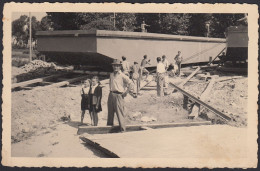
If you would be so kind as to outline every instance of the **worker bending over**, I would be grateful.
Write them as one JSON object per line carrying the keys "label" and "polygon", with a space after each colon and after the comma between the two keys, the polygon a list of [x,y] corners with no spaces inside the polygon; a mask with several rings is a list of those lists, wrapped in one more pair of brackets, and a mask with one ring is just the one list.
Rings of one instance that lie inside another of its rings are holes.
{"label": "worker bending over", "polygon": [[113,73],[110,74],[110,78],[109,83],[110,91],[107,104],[108,106],[108,114],[107,125],[113,125],[114,117],[114,113],[116,113],[119,123],[121,132],[125,132],[126,131],[125,118],[126,117],[125,112],[124,98],[127,94],[132,92],[133,90],[133,82],[126,75],[121,72],[121,62],[115,59],[113,63],[112,64],[113,69]]}

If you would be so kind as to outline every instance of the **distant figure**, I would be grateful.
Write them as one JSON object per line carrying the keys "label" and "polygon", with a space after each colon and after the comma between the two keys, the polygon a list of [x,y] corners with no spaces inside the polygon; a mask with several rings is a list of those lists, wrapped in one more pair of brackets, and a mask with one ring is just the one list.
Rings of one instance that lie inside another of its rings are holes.
{"label": "distant figure", "polygon": [[157,78],[157,96],[164,96],[164,91],[163,87],[165,80],[165,67],[163,63],[161,62],[161,58],[159,57],[157,57],[157,72],[156,70]]}
{"label": "distant figure", "polygon": [[135,85],[134,87],[134,91],[137,96],[139,94],[140,86],[140,74],[141,72],[140,67],[137,62],[134,62],[133,68],[132,72],[133,71],[132,79]]}
{"label": "distant figure", "polygon": [[102,111],[101,103],[102,95],[102,87],[100,86],[99,79],[97,76],[94,76],[91,80],[91,86],[89,92],[89,103],[90,105],[89,110],[92,121],[96,127],[98,124],[98,112]]}
{"label": "distant figure", "polygon": [[147,32],[146,26],[147,27],[151,26],[146,24],[145,24],[144,20],[141,25],[141,31],[143,32]]}
{"label": "distant figure", "polygon": [[150,64],[150,60],[147,60],[147,55],[143,55],[145,56],[142,58],[144,58],[141,62],[141,68],[140,66],[141,72],[141,76],[140,74],[141,80],[144,73],[146,76],[146,80],[149,74],[149,72],[146,68],[147,64],[151,65]]}
{"label": "distant figure", "polygon": [[219,56],[218,57],[220,60],[218,65],[221,66],[223,66],[225,62],[226,58],[226,56],[225,52],[221,52],[223,53]]}
{"label": "distant figure", "polygon": [[[90,84],[90,80],[84,80],[83,86],[82,87],[80,91],[81,97],[82,97],[81,100],[81,112],[82,110],[81,119],[81,124],[83,124],[84,117],[86,109],[87,110],[89,110],[89,96]],[[91,124],[93,124],[92,121],[92,117],[91,120]]]}
{"label": "distant figure", "polygon": [[122,70],[125,75],[129,76],[130,68],[129,63],[130,62],[126,61],[126,57],[122,56]]}
{"label": "distant figure", "polygon": [[167,60],[165,55],[163,55],[162,58],[162,63],[164,64],[166,73],[165,74],[165,80],[164,85],[167,91],[169,82],[168,79],[168,75],[167,71],[169,67],[169,63],[168,60]]}
{"label": "distant figure", "polygon": [[162,58],[162,63],[164,64],[166,72],[168,70],[169,66],[169,61],[167,60],[165,55],[163,55]]}
{"label": "distant figure", "polygon": [[126,75],[121,72],[121,62],[115,59],[112,64],[113,69],[113,73],[110,74],[109,86],[110,90],[107,103],[108,108],[108,112],[107,125],[113,125],[114,121],[114,113],[116,113],[118,120],[121,132],[125,132],[126,130],[125,117],[126,117],[125,112],[124,98],[125,98],[127,94],[132,92],[134,84],[133,83]]}
{"label": "distant figure", "polygon": [[174,59],[175,59],[176,64],[178,67],[178,71],[176,75],[179,76],[180,76],[181,65],[183,58],[181,54],[181,51],[178,51],[178,53],[175,57]]}

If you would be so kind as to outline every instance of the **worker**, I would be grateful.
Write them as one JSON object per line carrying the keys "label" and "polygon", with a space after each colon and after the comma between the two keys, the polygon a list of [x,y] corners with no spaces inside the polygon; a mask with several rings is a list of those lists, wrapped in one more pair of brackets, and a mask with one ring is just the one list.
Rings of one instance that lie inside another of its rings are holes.
{"label": "worker", "polygon": [[179,76],[180,76],[181,65],[183,58],[181,54],[181,51],[178,51],[178,53],[175,57],[174,60],[175,58],[175,62],[178,67],[178,71],[176,75]]}
{"label": "worker", "polygon": [[140,84],[140,72],[141,74],[140,65],[139,67],[138,62],[134,62],[134,64],[132,70],[133,75],[132,73],[132,79],[135,85],[134,87],[134,91],[137,97],[138,94],[139,96]]}
{"label": "worker", "polygon": [[146,26],[147,27],[151,26],[146,24],[145,24],[144,20],[141,25],[141,31],[143,32],[147,32]]}
{"label": "worker", "polygon": [[126,97],[128,93],[132,93],[133,91],[133,82],[126,75],[121,72],[121,65],[122,65],[119,60],[115,59],[112,64],[113,69],[113,73],[110,74],[109,86],[110,90],[110,91],[107,104],[108,106],[108,114],[107,125],[113,125],[114,119],[114,113],[116,113],[119,123],[121,133],[126,131],[125,119],[126,115],[125,114],[124,97]]}
{"label": "worker", "polygon": [[[166,71],[165,74],[165,83],[164,81],[165,92],[167,92],[169,81],[168,78],[169,80],[167,71],[169,67],[169,63],[168,60],[167,60],[165,55],[163,55],[162,58],[162,63],[164,64],[165,70]],[[169,93],[165,93],[167,94]]]}
{"label": "worker", "polygon": [[150,64],[150,60],[147,60],[147,55],[144,55],[143,60],[141,62],[141,68],[140,66],[141,72],[141,76],[140,74],[141,80],[144,73],[146,76],[146,80],[149,74],[149,72],[146,68],[147,64],[151,65]]}
{"label": "worker", "polygon": [[157,68],[156,72],[157,80],[157,96],[162,97],[160,96],[164,96],[164,91],[163,87],[165,80],[165,67],[163,63],[162,62],[160,57],[157,57]]}
{"label": "worker", "polygon": [[221,66],[223,66],[225,62],[226,57],[225,52],[221,52],[223,53],[219,56],[218,57],[220,60],[218,65]]}
{"label": "worker", "polygon": [[126,61],[126,57],[122,56],[122,69],[123,73],[129,77],[130,75],[129,76],[130,68],[129,63],[130,62]]}

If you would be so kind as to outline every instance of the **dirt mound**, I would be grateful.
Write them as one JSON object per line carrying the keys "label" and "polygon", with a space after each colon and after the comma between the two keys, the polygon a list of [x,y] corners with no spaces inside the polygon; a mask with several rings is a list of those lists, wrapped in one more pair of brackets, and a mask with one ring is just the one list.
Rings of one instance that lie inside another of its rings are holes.
{"label": "dirt mound", "polygon": [[49,63],[41,60],[35,60],[31,61],[31,62],[27,64],[20,68],[22,69],[26,72],[43,72],[51,70],[56,70],[56,66],[53,62]]}
{"label": "dirt mound", "polygon": [[47,62],[40,60],[34,60],[20,68],[12,67],[16,69],[13,69],[12,72],[12,83],[15,83],[37,78],[47,76],[53,74],[57,74],[64,71],[70,70],[73,68],[71,67],[67,67],[59,66],[52,62]]}

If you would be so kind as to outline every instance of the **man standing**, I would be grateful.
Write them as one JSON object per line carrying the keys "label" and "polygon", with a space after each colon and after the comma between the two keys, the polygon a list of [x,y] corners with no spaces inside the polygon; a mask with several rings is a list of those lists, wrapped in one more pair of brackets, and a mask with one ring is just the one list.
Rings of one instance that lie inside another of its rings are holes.
{"label": "man standing", "polygon": [[146,76],[146,80],[149,74],[149,72],[146,68],[146,65],[149,64],[150,66],[150,60],[147,60],[147,55],[144,55],[144,58],[141,63],[141,69],[140,67],[141,71],[141,75],[140,76],[142,80],[142,75],[145,74]]}
{"label": "man standing", "polygon": [[125,132],[126,131],[125,118],[125,113],[124,108],[125,110],[124,101],[124,97],[126,97],[127,93],[133,91],[133,83],[126,75],[121,72],[121,65],[120,61],[115,59],[112,65],[114,72],[110,74],[110,78],[109,83],[110,91],[107,104],[108,106],[108,114],[107,125],[113,125],[114,117],[114,113],[116,113],[119,123],[121,132]]}
{"label": "man standing", "polygon": [[129,76],[130,66],[129,67],[129,63],[130,62],[126,61],[126,57],[122,56],[122,70],[125,75]]}
{"label": "man standing", "polygon": [[147,27],[149,27],[149,25],[145,24],[144,20],[141,25],[141,31],[143,32],[147,32],[146,26]]}
{"label": "man standing", "polygon": [[178,67],[178,73],[176,75],[180,76],[181,64],[183,59],[181,53],[181,51],[178,51],[178,53],[175,57],[174,60],[175,58],[176,64]]}
{"label": "man standing", "polygon": [[163,87],[165,80],[165,67],[163,63],[161,62],[161,58],[159,57],[157,57],[157,72],[156,70],[157,78],[157,96],[164,96],[164,92]]}
{"label": "man standing", "polygon": [[164,84],[166,91],[164,92],[167,92],[169,82],[168,78],[168,74],[167,71],[169,67],[169,63],[168,60],[167,60],[165,55],[163,55],[162,58],[162,63],[164,64],[165,70],[165,80]]}
{"label": "man standing", "polygon": [[140,72],[140,67],[139,67],[137,62],[134,62],[133,68],[132,72],[133,71],[132,79],[135,85],[134,91],[136,94],[137,95],[139,94],[140,84],[140,74],[141,70]]}

